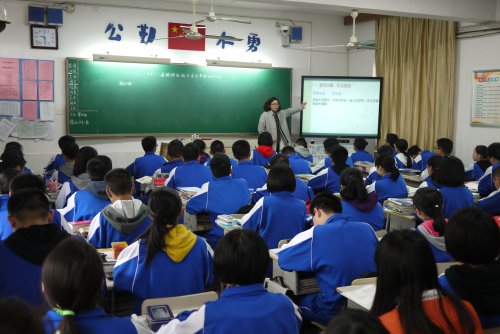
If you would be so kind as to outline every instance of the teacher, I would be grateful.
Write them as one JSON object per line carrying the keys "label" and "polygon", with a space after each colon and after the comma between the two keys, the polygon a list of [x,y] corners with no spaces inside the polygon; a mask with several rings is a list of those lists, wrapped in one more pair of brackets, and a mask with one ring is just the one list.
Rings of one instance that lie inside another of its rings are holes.
{"label": "teacher", "polygon": [[269,132],[273,138],[273,142],[276,143],[276,150],[278,153],[283,146],[291,145],[291,137],[287,122],[287,118],[291,115],[301,111],[304,109],[307,103],[303,102],[298,108],[292,108],[281,110],[281,106],[277,97],[271,97],[266,100],[263,107],[264,111],[260,117],[258,125],[258,133]]}

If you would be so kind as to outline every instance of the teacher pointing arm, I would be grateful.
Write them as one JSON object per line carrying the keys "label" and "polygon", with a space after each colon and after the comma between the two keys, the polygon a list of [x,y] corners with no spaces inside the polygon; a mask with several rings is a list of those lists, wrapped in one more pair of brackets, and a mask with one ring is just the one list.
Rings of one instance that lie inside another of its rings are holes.
{"label": "teacher pointing arm", "polygon": [[279,152],[280,148],[291,144],[291,137],[287,122],[287,118],[293,114],[302,111],[305,107],[307,103],[300,104],[298,108],[292,108],[281,110],[280,103],[276,97],[271,97],[265,101],[263,108],[264,110],[259,119],[258,130],[259,133],[268,132],[272,135],[273,141],[276,145],[276,151]]}

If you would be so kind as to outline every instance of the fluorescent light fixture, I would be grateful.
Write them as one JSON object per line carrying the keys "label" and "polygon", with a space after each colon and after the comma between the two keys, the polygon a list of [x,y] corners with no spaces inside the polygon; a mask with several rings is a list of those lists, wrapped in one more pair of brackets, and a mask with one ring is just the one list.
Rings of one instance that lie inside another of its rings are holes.
{"label": "fluorescent light fixture", "polygon": [[258,68],[272,68],[272,64],[271,63],[251,62],[246,62],[230,61],[215,59],[206,59],[207,65],[210,66],[216,66],[233,67],[237,67]]}
{"label": "fluorescent light fixture", "polygon": [[93,61],[97,61],[120,62],[135,63],[158,64],[170,64],[170,58],[145,57],[123,56],[116,55],[100,54],[93,54]]}

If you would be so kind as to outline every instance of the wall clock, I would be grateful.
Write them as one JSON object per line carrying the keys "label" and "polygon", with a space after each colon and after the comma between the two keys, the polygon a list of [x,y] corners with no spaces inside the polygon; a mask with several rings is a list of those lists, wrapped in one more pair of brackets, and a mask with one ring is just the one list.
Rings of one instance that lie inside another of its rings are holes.
{"label": "wall clock", "polygon": [[31,25],[31,48],[38,49],[51,49],[58,50],[58,30],[56,26],[49,26]]}

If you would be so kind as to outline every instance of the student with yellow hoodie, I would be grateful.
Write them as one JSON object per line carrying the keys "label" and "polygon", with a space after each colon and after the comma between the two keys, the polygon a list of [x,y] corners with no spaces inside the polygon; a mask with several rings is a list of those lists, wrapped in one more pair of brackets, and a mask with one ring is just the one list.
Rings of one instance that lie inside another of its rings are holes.
{"label": "student with yellow hoodie", "polygon": [[124,249],[118,258],[114,270],[114,285],[116,289],[133,293],[136,297],[136,312],[140,312],[140,307],[144,299],[177,296],[203,292],[205,287],[213,282],[213,251],[203,238],[196,236],[183,225],[178,223],[182,210],[182,203],[177,193],[173,190],[165,188],[158,188],[151,193],[149,201],[149,213],[151,221],[151,225],[139,239]]}

